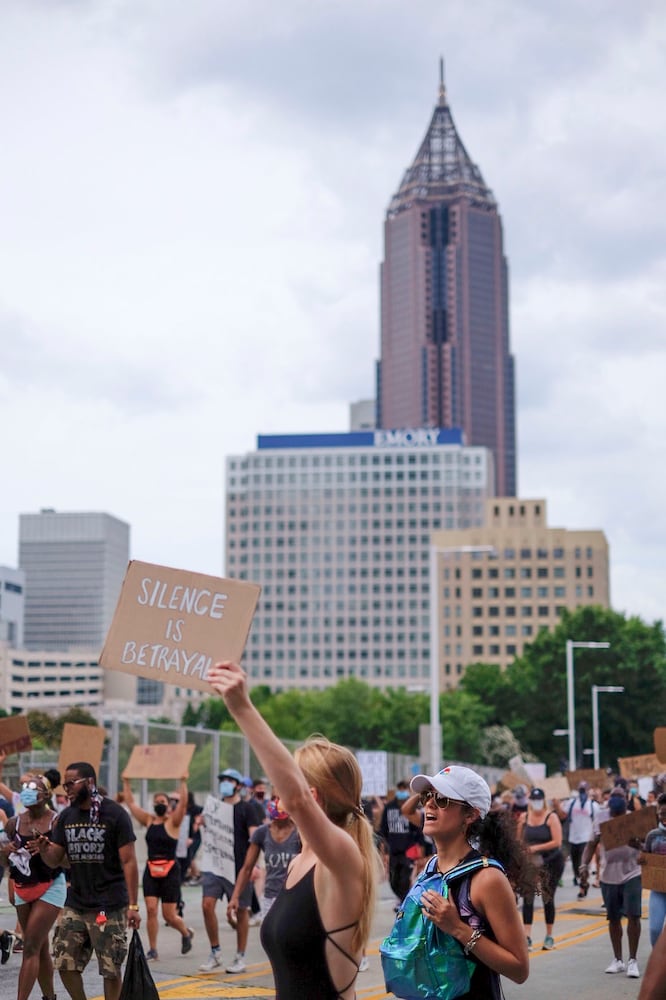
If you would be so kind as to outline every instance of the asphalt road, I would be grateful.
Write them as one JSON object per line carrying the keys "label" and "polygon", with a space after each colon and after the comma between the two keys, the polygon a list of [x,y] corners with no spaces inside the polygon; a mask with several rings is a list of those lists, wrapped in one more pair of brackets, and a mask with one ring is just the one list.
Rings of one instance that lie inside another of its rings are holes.
{"label": "asphalt road", "polygon": [[[537,900],[533,932],[536,949],[532,952],[530,976],[522,987],[503,980],[506,1000],[561,1000],[569,996],[580,1000],[618,1000],[637,997],[641,981],[603,974],[612,957],[600,893],[592,888],[586,900],[578,902],[568,867],[564,875],[565,886],[559,890],[556,898],[555,951],[543,952],[539,947],[544,935],[542,910]],[[201,915],[201,889],[185,886],[185,921],[195,930],[194,947],[188,956],[180,956],[180,936],[165,926],[160,927],[158,947],[161,960],[150,964],[161,1000],[213,1000],[219,998],[243,998],[247,1000],[275,997],[271,972],[259,942],[259,927],[250,928],[246,973],[233,975],[222,972],[207,975],[198,972],[198,965],[208,957],[209,950]],[[393,994],[386,994],[377,947],[392,925],[394,900],[388,886],[383,884],[368,952],[370,969],[357,978],[357,1000],[384,1000]],[[15,1000],[20,956],[15,954],[0,970],[0,1000]],[[235,934],[225,921],[223,905],[218,903],[223,961],[227,965],[235,954]],[[93,959],[84,977],[88,1000],[102,1000],[102,984]],[[6,886],[4,882],[0,887],[0,928],[13,929],[13,910],[6,901]],[[645,918],[637,960],[642,972],[650,950]],[[56,990],[61,1000],[66,994],[56,975]],[[31,1000],[38,1000],[42,992],[35,986]],[[647,896],[644,892],[644,918],[647,911]]]}

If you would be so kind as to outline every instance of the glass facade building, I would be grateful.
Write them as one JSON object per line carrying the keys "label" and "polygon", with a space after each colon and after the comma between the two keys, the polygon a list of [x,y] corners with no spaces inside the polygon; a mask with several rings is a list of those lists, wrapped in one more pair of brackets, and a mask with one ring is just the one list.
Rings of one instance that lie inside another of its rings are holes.
{"label": "glass facade building", "polygon": [[442,83],[438,103],[423,142],[388,209],[384,231],[385,255],[381,270],[381,355],[377,372],[377,427],[460,427],[466,444],[489,447],[495,456],[496,494],[514,496],[517,490],[515,423],[514,367],[509,340],[508,280],[501,221],[495,199],[457,134]]}

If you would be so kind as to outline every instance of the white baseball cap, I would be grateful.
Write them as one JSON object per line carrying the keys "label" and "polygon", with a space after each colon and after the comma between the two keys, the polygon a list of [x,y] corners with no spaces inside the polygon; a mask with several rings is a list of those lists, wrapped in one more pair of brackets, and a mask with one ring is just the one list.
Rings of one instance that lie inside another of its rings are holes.
{"label": "white baseball cap", "polygon": [[467,767],[456,765],[451,765],[442,769],[435,776],[421,775],[416,775],[411,781],[410,787],[413,792],[419,792],[431,787],[442,794],[451,798],[462,801],[479,810],[480,817],[484,818],[490,809],[491,801],[491,793],[488,784],[478,773]]}

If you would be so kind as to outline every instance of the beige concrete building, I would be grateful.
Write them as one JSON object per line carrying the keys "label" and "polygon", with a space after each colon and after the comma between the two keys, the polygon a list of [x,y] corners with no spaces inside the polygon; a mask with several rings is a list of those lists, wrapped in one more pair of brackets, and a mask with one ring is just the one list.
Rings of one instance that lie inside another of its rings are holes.
{"label": "beige concrete building", "polygon": [[460,530],[444,530],[433,533],[432,541],[436,551],[436,582],[440,677],[440,688],[447,689],[457,685],[467,665],[477,662],[496,663],[505,668],[542,629],[555,627],[563,611],[586,605],[609,607],[609,560],[607,539],[601,530],[572,530],[548,527],[545,499],[494,498],[486,501],[485,526]]}

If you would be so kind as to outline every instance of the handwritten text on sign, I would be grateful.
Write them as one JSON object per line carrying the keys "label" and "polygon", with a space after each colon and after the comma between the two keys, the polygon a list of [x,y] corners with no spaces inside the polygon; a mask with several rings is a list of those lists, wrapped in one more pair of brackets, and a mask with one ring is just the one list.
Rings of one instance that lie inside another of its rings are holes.
{"label": "handwritten text on sign", "polygon": [[170,683],[211,691],[205,680],[209,669],[217,660],[228,659],[237,661],[241,658],[260,591],[258,585],[187,572],[135,561],[130,563],[110,630],[100,660],[102,666]]}
{"label": "handwritten text on sign", "polygon": [[223,877],[234,884],[236,878],[234,848],[234,839],[233,806],[222,802],[210,795],[206,799],[203,812],[202,843],[203,859],[201,865],[202,871],[209,872],[219,877]]}

